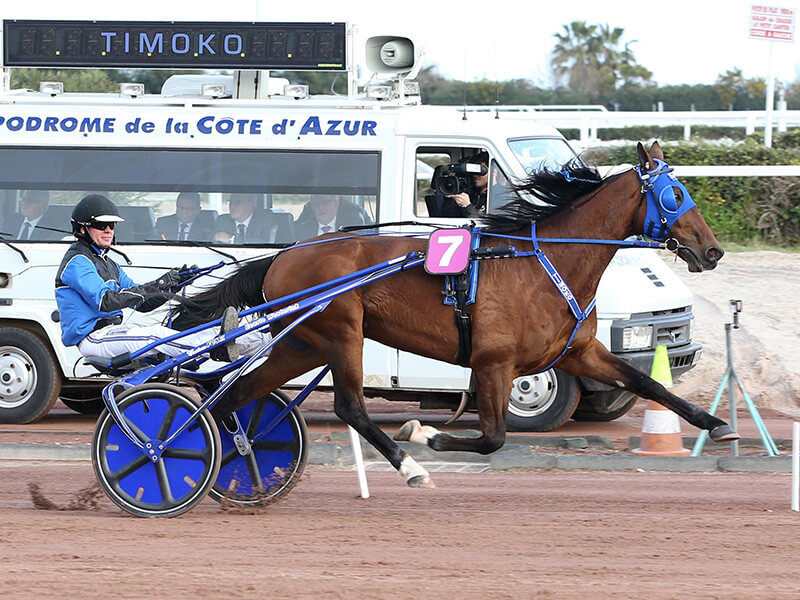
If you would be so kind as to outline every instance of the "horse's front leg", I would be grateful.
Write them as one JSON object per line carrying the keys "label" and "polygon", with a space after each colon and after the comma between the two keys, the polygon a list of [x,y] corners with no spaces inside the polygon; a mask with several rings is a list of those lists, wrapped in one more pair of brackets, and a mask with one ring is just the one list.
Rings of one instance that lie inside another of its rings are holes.
{"label": "horse's front leg", "polygon": [[480,427],[482,435],[476,438],[457,437],[442,432],[431,426],[423,426],[416,419],[405,423],[395,435],[395,440],[410,441],[427,445],[436,451],[466,451],[489,454],[502,447],[505,441],[505,416],[513,378],[510,364],[500,364],[476,368],[474,372],[476,383],[477,403]]}
{"label": "horse's front leg", "polygon": [[671,410],[696,427],[707,430],[711,439],[718,442],[739,439],[739,435],[724,421],[708,413],[697,406],[669,392],[664,386],[609,352],[597,339],[592,339],[587,346],[576,351],[568,353],[559,363],[559,368],[571,375],[587,376],[612,386],[630,391],[641,397],[653,400]]}
{"label": "horse's front leg", "polygon": [[327,357],[332,372],[334,384],[334,411],[339,418],[352,427],[381,454],[388,460],[410,487],[435,488],[428,472],[403,450],[374,423],[367,413],[363,395],[362,351],[363,339],[357,331],[350,335],[340,332],[339,337],[341,343]]}

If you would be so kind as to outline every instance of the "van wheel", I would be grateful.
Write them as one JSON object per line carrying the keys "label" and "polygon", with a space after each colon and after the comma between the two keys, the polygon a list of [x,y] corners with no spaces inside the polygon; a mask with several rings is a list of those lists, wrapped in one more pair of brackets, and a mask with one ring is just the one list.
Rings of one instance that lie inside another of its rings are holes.
{"label": "van wheel", "polygon": [[606,391],[584,392],[577,408],[572,416],[573,420],[582,421],[605,422],[614,420],[626,414],[635,404],[638,397],[631,392],[619,389],[613,389]]}
{"label": "van wheel", "polygon": [[61,375],[51,351],[42,339],[26,330],[15,328],[2,328],[0,332],[0,423],[26,424],[39,420],[47,414],[57,399],[62,383]]}
{"label": "van wheel", "polygon": [[506,425],[508,431],[527,431],[542,432],[557,429],[569,420],[576,408],[580,397],[580,388],[576,379],[557,369],[551,369],[542,373],[521,377],[514,380],[510,397]]}

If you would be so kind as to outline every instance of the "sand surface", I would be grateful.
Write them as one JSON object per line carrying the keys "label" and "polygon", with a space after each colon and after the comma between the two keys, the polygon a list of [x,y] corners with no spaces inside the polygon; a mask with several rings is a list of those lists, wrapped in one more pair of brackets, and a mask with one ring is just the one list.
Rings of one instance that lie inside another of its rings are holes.
{"label": "sand surface", "polygon": [[713,399],[726,367],[725,323],[732,321],[729,299],[743,300],[743,310],[740,315],[740,328],[732,331],[733,363],[745,388],[758,406],[778,408],[794,416],[800,416],[800,322],[798,306],[800,294],[800,253],[759,252],[728,252],[715,270],[701,273],[689,273],[683,260],[674,261],[666,251],[662,255],[693,293],[695,321],[694,339],[704,345],[704,354],[699,364],[676,383],[675,393],[706,407]]}

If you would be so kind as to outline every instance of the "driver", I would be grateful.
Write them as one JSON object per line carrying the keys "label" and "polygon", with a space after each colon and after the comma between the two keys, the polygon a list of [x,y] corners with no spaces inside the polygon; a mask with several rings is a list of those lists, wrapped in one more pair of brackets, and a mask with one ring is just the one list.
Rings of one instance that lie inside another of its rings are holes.
{"label": "driver", "polygon": [[[74,208],[71,218],[73,234],[78,240],[70,246],[62,261],[55,280],[55,293],[59,311],[63,343],[67,346],[77,346],[82,354],[110,358],[135,351],[153,342],[178,332],[162,325],[132,326],[123,324],[122,308],[132,308],[140,312],[149,312],[164,304],[189,277],[179,269],[172,269],[153,282],[138,285],[108,256],[116,224],[123,221],[115,204],[106,197],[98,194],[91,194],[84,197]],[[240,350],[253,350],[265,343],[265,334],[251,332],[210,351],[210,357],[215,360],[230,362],[238,359]],[[211,340],[219,333],[209,329],[192,334],[161,345],[146,354],[163,353],[170,356],[175,356]],[[238,327],[238,315],[235,307],[227,307],[224,314],[220,334],[230,331]]]}

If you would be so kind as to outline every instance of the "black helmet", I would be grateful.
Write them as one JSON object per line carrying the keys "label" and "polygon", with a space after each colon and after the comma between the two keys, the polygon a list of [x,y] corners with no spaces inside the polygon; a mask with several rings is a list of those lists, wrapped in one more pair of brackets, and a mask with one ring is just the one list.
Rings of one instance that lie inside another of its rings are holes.
{"label": "black helmet", "polygon": [[87,227],[93,222],[120,222],[125,220],[120,216],[117,208],[113,202],[103,195],[95,194],[90,194],[80,200],[73,210],[71,217],[72,230],[75,235],[80,235],[80,230],[82,226]]}

